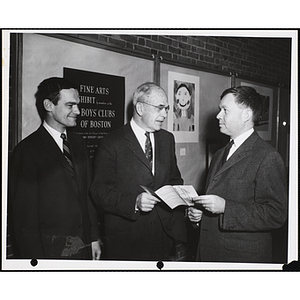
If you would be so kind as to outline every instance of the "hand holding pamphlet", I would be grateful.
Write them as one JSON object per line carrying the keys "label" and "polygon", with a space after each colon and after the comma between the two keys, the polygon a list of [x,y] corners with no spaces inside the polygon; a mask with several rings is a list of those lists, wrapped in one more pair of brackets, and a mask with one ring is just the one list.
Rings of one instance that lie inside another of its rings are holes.
{"label": "hand holding pamphlet", "polygon": [[145,191],[146,192],[158,198],[163,201],[172,209],[176,208],[176,207],[181,205],[188,206],[194,206],[194,202],[193,199],[194,197],[198,197],[198,195],[193,186],[189,185],[173,185],[175,186],[168,185],[164,186],[159,189],[155,191],[147,187],[141,185],[141,186]]}

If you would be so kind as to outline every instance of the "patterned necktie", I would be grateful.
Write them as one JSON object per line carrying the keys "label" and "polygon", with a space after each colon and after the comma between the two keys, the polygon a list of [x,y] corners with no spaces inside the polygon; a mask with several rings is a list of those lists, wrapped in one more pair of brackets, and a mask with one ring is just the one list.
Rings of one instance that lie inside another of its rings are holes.
{"label": "patterned necktie", "polygon": [[145,135],[146,135],[145,150],[145,154],[148,161],[150,165],[151,170],[152,168],[152,163],[153,157],[152,146],[150,138],[150,132],[146,132]]}
{"label": "patterned necktie", "polygon": [[65,134],[63,133],[62,132],[61,137],[63,140],[63,151],[64,155],[70,166],[74,169],[72,159],[70,147],[70,145]]}
{"label": "patterned necktie", "polygon": [[234,143],[234,141],[232,140],[229,142],[228,142],[225,148],[224,153],[222,157],[222,166],[223,166],[227,159],[227,157],[231,148]]}

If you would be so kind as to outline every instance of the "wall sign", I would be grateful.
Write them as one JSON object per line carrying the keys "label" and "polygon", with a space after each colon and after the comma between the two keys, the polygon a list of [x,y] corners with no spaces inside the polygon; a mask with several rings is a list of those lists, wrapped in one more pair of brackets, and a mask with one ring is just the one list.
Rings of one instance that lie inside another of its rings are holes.
{"label": "wall sign", "polygon": [[72,131],[82,136],[86,141],[86,142],[91,160],[98,146],[99,140],[112,131],[120,127],[124,124],[125,77],[123,77],[80,70],[68,68],[64,68],[63,77],[78,85],[78,89],[80,101],[80,115],[77,120],[77,126],[72,129]]}

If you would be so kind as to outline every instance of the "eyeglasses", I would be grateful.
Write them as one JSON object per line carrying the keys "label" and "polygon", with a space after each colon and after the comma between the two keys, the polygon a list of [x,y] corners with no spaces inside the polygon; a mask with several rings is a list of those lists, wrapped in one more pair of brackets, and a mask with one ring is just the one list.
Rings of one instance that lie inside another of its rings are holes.
{"label": "eyeglasses", "polygon": [[167,114],[170,109],[170,108],[169,104],[168,106],[161,105],[157,106],[146,102],[140,101],[139,102],[149,105],[158,109],[160,113],[164,108]]}

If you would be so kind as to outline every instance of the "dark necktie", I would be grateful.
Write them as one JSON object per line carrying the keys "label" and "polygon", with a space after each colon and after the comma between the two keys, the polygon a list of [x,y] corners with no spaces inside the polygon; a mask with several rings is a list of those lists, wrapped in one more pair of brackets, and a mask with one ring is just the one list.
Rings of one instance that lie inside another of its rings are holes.
{"label": "dark necktie", "polygon": [[145,154],[148,161],[150,165],[151,170],[152,168],[152,163],[153,157],[152,146],[150,138],[150,132],[146,132],[145,135],[146,135],[145,150]]}
{"label": "dark necktie", "polygon": [[230,142],[229,141],[225,147],[224,153],[222,157],[222,166],[223,166],[227,159],[227,157],[231,148],[234,143],[234,142],[232,139]]}
{"label": "dark necktie", "polygon": [[63,140],[63,152],[66,159],[71,167],[74,168],[73,165],[72,158],[71,154],[70,145],[65,134],[63,133],[62,132],[61,137]]}

